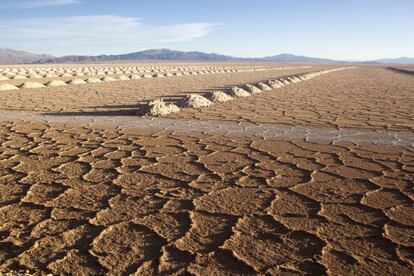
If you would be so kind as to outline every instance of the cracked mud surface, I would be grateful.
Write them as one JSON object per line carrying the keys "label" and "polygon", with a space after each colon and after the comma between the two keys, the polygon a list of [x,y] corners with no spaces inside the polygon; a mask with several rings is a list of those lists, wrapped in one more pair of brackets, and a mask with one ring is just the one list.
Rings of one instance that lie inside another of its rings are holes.
{"label": "cracked mud surface", "polygon": [[374,129],[401,130],[414,130],[414,76],[390,71],[384,67],[368,67],[360,66],[349,70],[335,72],[304,82],[287,86],[270,93],[264,93],[250,97],[231,102],[224,103],[206,108],[201,111],[188,109],[174,116],[189,119],[239,121],[258,123],[280,124],[313,126],[340,127]]}
{"label": "cracked mud surface", "polygon": [[[143,275],[176,274],[212,275],[245,274],[250,275],[313,274],[348,275],[353,274],[410,275],[414,268],[414,149],[410,143],[370,143],[369,139],[306,139],[293,131],[290,136],[263,135],[253,136],[244,125],[237,131],[227,133],[204,129],[177,127],[171,129],[155,124],[145,127],[132,124],[91,124],[80,121],[35,120],[29,116],[25,120],[2,113],[0,124],[0,272],[21,269],[36,273],[88,275],[102,274],[117,275],[130,274]],[[390,128],[374,125],[365,128],[367,120],[345,126],[358,126],[358,132],[372,133],[377,130],[411,133],[413,127],[394,122],[393,118],[407,119],[406,114],[391,104],[388,108],[398,113],[383,120]],[[334,75],[294,85],[299,93],[307,93],[323,82],[333,88],[351,80],[351,70]],[[197,114],[210,118],[213,109],[222,104],[193,113],[185,111],[180,119]],[[320,122],[312,117],[304,126],[315,129],[326,126],[322,115]],[[289,116],[267,115],[276,122],[292,122]],[[362,69],[376,79],[386,69]],[[408,81],[406,75],[389,72],[396,79]],[[398,98],[409,91],[407,87],[393,96]],[[250,97],[248,101],[257,102],[264,94]],[[271,113],[275,111],[266,106],[257,109]],[[402,111],[411,104],[408,99],[406,104],[399,105]],[[301,126],[299,119],[290,126]],[[283,89],[270,95],[276,97]],[[361,116],[369,112],[361,109]],[[82,109],[82,101],[77,108]]]}
{"label": "cracked mud surface", "polygon": [[1,124],[1,195],[0,204],[1,236],[0,257],[2,269],[23,269],[48,271],[56,274],[69,273],[135,273],[139,274],[176,273],[210,274],[221,273],[319,273],[346,274],[364,272],[408,275],[413,268],[414,225],[413,192],[414,152],[409,148],[387,145],[380,146],[360,145],[348,142],[328,143],[305,142],[301,140],[251,139],[239,136],[226,136],[132,128],[124,130],[16,122]]}

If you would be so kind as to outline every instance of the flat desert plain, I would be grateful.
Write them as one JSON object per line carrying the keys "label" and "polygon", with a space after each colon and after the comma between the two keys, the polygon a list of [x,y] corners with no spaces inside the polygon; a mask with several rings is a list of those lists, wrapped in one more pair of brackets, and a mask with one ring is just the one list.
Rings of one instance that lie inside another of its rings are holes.
{"label": "flat desert plain", "polygon": [[72,275],[156,275],[160,274],[219,275],[239,274],[250,275],[411,275],[414,269],[414,75],[383,66],[353,65],[297,65],[208,63],[202,64],[185,63],[147,64],[0,66],[0,271],[4,273]]}

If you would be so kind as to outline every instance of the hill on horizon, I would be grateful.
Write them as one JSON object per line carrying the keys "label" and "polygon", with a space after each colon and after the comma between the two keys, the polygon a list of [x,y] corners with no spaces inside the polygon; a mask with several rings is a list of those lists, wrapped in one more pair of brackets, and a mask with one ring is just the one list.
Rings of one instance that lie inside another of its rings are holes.
{"label": "hill on horizon", "polygon": [[51,55],[41,54],[36,54],[28,52],[22,51],[18,51],[10,49],[0,49],[0,64],[13,64],[28,63],[41,62],[55,58]]}
{"label": "hill on horizon", "polygon": [[[117,61],[147,61],[154,60],[177,61],[241,61],[267,62],[290,63],[315,63],[320,64],[343,63],[350,63],[346,61],[295,55],[286,53],[258,58],[245,58],[219,54],[215,53],[206,53],[198,51],[181,51],[166,49],[152,49],[131,53],[115,55],[98,55],[94,56],[84,55],[72,55],[60,57],[55,57],[51,55],[37,54],[21,51],[17,51],[10,49],[0,49],[0,64],[18,64],[27,63],[31,64],[42,63],[93,63]],[[351,61],[355,63],[374,64],[380,63],[383,64],[414,64],[414,58],[401,57],[399,58],[393,58],[373,60],[363,61]]]}
{"label": "hill on horizon", "polygon": [[149,50],[117,55],[101,55],[93,56],[73,55],[60,57],[44,61],[50,63],[86,62],[122,61],[137,60],[185,60],[192,61],[190,60],[213,61],[220,61],[239,60],[239,58],[213,53],[207,53],[196,51],[186,52],[182,51],[178,51],[167,49],[149,49]]}

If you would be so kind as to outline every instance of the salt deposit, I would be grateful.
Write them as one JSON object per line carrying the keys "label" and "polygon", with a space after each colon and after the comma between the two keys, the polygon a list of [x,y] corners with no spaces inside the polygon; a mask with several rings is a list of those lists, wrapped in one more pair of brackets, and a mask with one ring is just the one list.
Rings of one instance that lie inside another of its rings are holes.
{"label": "salt deposit", "polygon": [[102,81],[98,78],[92,77],[90,78],[89,78],[85,81],[88,83],[99,83]]}
{"label": "salt deposit", "polygon": [[80,84],[84,84],[87,82],[82,79],[76,78],[74,79],[69,81],[68,84],[75,84],[73,85]]}
{"label": "salt deposit", "polygon": [[214,102],[224,102],[229,101],[233,99],[233,97],[227,94],[222,91],[214,91],[209,94],[209,96],[210,100]]}
{"label": "salt deposit", "polygon": [[119,77],[118,75],[118,80],[130,80],[130,78],[128,76],[124,75],[120,75]]}
{"label": "salt deposit", "polygon": [[212,104],[212,102],[208,99],[201,95],[197,94],[188,94],[182,99],[178,102],[178,106],[184,107],[195,108],[199,108],[208,106]]}
{"label": "salt deposit", "polygon": [[40,88],[45,87],[45,85],[41,83],[37,82],[25,82],[24,84],[20,86],[20,88],[24,88],[28,89],[35,88]]}
{"label": "salt deposit", "polygon": [[243,89],[238,87],[231,87],[229,90],[229,94],[234,97],[246,97],[250,96],[250,93]]}
{"label": "salt deposit", "polygon": [[271,88],[276,89],[281,87],[285,85],[281,82],[276,80],[270,80],[268,81],[267,82],[267,83]]}
{"label": "salt deposit", "polygon": [[179,112],[180,108],[173,104],[167,104],[161,99],[156,99],[158,100],[150,101],[145,107],[145,114],[151,116],[165,116],[169,114]]}
{"label": "salt deposit", "polygon": [[61,86],[65,86],[67,85],[64,81],[60,80],[54,80],[49,82],[45,85],[55,87]]}
{"label": "salt deposit", "polygon": [[0,91],[4,91],[15,90],[19,89],[19,88],[13,85],[9,84],[0,84]]}
{"label": "salt deposit", "polygon": [[283,84],[287,85],[285,84],[290,84],[291,82],[289,80],[281,78],[281,79],[278,80],[281,81]]}
{"label": "salt deposit", "polygon": [[116,81],[116,79],[112,77],[108,76],[105,77],[104,78],[103,76],[102,81],[108,82],[112,81]]}
{"label": "salt deposit", "polygon": [[253,94],[261,93],[264,92],[257,87],[250,84],[246,84],[244,87],[246,91],[247,91]]}
{"label": "salt deposit", "polygon": [[260,82],[256,84],[257,87],[263,91],[269,91],[273,89],[264,83]]}

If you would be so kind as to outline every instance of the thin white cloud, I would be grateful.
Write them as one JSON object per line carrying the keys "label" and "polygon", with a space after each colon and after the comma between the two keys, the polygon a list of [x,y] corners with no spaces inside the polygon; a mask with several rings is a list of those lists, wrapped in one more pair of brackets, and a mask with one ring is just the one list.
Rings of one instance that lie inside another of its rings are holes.
{"label": "thin white cloud", "polygon": [[74,4],[79,3],[79,0],[1,0],[3,1],[0,6],[0,9],[28,9],[45,7],[52,6],[58,6]]}
{"label": "thin white cloud", "polygon": [[214,30],[218,24],[208,23],[195,23],[164,25],[146,25],[141,23],[137,18],[107,15],[99,16],[84,16],[49,18],[38,18],[19,20],[4,21],[0,20],[0,43],[4,47],[15,48],[34,51],[38,48],[45,52],[56,53],[71,53],[71,50],[78,49],[83,49],[83,53],[102,53],[116,51],[136,50],[140,45],[152,43],[166,43],[188,41],[205,36]]}

